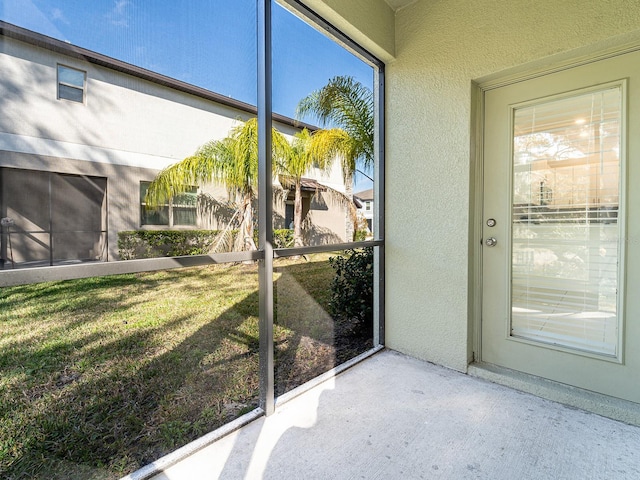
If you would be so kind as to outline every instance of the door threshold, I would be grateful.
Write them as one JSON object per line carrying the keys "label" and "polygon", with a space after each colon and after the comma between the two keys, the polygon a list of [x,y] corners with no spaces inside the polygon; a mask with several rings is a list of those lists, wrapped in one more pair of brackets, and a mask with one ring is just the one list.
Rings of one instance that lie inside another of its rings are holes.
{"label": "door threshold", "polygon": [[577,408],[619,421],[640,427],[640,404],[575,387],[503,367],[488,363],[477,362],[468,365],[468,374],[498,384],[535,395],[539,397],[560,403],[570,407]]}

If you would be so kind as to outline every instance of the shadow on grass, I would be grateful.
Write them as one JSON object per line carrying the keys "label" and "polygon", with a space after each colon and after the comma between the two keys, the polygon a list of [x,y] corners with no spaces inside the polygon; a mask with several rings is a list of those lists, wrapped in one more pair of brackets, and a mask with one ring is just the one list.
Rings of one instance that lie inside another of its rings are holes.
{"label": "shadow on grass", "polygon": [[[14,377],[2,373],[10,387],[0,396],[0,417],[4,426],[0,442],[0,477],[8,479],[45,478],[117,478],[146,464],[257,406],[258,384],[258,293],[253,284],[241,298],[219,313],[198,321],[200,325],[194,329],[191,315],[176,315],[157,326],[127,330],[127,325],[114,337],[109,331],[92,333],[73,340],[61,340],[32,350],[29,355],[3,359],[2,365],[13,369]],[[136,286],[144,292],[159,287],[157,280],[148,282],[132,277],[115,282],[118,288]],[[52,290],[64,295],[71,285],[67,283],[67,289],[47,288],[36,294],[29,288],[25,289],[31,301],[52,301]],[[113,288],[112,278],[104,278],[105,285],[82,289],[93,297],[103,288]],[[73,320],[55,329],[57,334],[82,322]],[[203,311],[199,314],[206,317],[209,312]],[[187,274],[187,283],[194,276]],[[117,302],[111,304],[117,310]]]}
{"label": "shadow on grass", "polygon": [[[32,307],[23,317],[0,314],[0,322],[12,323],[24,330],[37,328],[29,314],[40,317],[42,332],[0,347],[0,477],[7,480],[34,478],[112,479],[133,471],[257,407],[259,387],[257,266],[238,265],[233,267],[199,268],[16,287],[0,293],[0,306],[16,309]],[[276,392],[281,395],[371,347],[370,339],[354,337],[327,313],[333,271],[327,261],[294,263],[278,267],[275,290],[278,294],[276,336]]]}
{"label": "shadow on grass", "polygon": [[335,273],[327,260],[280,265],[274,269],[278,277],[274,287],[276,312],[274,329],[275,351],[275,387],[276,395],[281,395],[358,355],[373,347],[371,336],[357,330],[353,321],[334,316],[330,307],[331,293],[331,286]]}

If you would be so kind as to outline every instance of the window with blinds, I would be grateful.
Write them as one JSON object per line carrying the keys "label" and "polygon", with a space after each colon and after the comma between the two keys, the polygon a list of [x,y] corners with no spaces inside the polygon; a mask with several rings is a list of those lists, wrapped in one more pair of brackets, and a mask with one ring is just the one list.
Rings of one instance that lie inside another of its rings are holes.
{"label": "window with blinds", "polygon": [[513,111],[512,304],[511,335],[517,337],[605,355],[617,356],[619,331],[617,300],[618,276],[620,190],[622,107],[622,86],[616,85],[601,90],[585,92],[517,107]]}

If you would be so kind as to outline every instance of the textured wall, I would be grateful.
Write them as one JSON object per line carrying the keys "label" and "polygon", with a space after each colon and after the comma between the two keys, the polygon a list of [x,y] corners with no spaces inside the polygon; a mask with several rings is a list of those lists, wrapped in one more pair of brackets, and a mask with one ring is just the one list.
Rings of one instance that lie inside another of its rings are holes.
{"label": "textured wall", "polygon": [[472,81],[525,64],[567,51],[595,44],[602,48],[607,38],[640,30],[640,9],[637,1],[519,0],[499,1],[481,0],[422,0],[398,12],[396,18],[396,60],[387,67],[387,346],[458,370],[465,370],[469,353],[468,299],[469,264],[471,104]]}
{"label": "textured wall", "polygon": [[[5,74],[0,81],[0,95],[2,99],[2,114],[0,118],[0,132],[35,138],[106,148],[112,150],[156,156],[160,167],[189,155],[199,146],[210,139],[224,137],[239,117],[248,118],[246,113],[105,68],[2,36],[2,51],[0,55],[0,70]],[[67,65],[87,72],[86,104],[57,99],[57,64]]]}

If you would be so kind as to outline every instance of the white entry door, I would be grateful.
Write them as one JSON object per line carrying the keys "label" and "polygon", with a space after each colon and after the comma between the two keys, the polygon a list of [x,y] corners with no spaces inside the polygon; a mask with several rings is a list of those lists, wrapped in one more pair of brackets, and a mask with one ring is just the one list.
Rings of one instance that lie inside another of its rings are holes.
{"label": "white entry door", "polygon": [[485,92],[484,153],[482,361],[487,362],[635,402],[640,402],[640,186],[640,156],[640,53],[630,53],[502,87]]}

